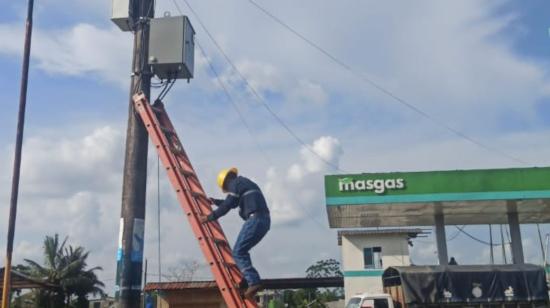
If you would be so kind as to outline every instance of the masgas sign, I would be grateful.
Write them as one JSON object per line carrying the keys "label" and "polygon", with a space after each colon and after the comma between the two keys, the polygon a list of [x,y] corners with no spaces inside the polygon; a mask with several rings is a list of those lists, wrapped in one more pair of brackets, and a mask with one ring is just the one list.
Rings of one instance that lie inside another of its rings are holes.
{"label": "masgas sign", "polygon": [[[375,200],[384,201],[390,197],[403,196],[415,196],[413,200],[421,200],[433,198],[458,198],[462,200],[469,200],[473,198],[492,199],[508,199],[543,198],[550,194],[550,167],[533,168],[492,169],[486,170],[464,170],[409,172],[371,173],[336,175],[325,175],[325,194],[327,198],[381,198]],[[350,200],[339,199],[333,202],[350,202]]]}
{"label": "masgas sign", "polygon": [[406,188],[406,184],[405,179],[401,178],[377,179],[355,179],[352,177],[344,177],[337,180],[339,192],[364,191],[372,191],[377,194],[383,194],[391,190],[402,190]]}

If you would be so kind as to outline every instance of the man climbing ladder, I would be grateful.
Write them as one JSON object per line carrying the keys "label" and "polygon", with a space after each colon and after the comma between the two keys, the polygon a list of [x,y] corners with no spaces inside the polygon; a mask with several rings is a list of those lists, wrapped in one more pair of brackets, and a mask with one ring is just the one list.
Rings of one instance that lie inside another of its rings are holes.
{"label": "man climbing ladder", "polygon": [[244,294],[248,298],[252,298],[261,288],[260,277],[257,271],[252,264],[249,251],[261,241],[270,229],[270,214],[264,197],[258,185],[246,177],[239,176],[237,168],[231,168],[220,171],[217,181],[218,185],[227,196],[225,200],[211,198],[211,200],[218,208],[208,215],[202,215],[200,219],[202,223],[214,221],[228,213],[228,211],[239,206],[239,215],[245,222],[242,227],[232,251],[233,258],[240,270],[243,274],[248,286]]}
{"label": "man climbing ladder", "polygon": [[[233,252],[219,223],[215,219],[205,224],[207,217],[216,218],[220,216],[212,216],[212,201],[207,197],[179,138],[161,101],[157,101],[151,106],[143,93],[139,93],[133,96],[135,109],[141,118],[167,172],[170,181],[175,190],[179,202],[203,253],[224,300],[228,308],[258,308],[257,304],[252,296],[259,288],[258,283],[246,293],[251,297],[243,297],[241,285],[243,281],[243,275],[233,257]],[[256,192],[252,192],[245,195],[241,193],[238,204],[246,200],[246,210],[241,213],[248,219],[252,221],[250,217],[258,216],[264,212],[259,211],[262,207],[252,207],[252,203],[248,201],[248,194],[259,194]],[[243,234],[243,247],[238,249],[240,255],[247,255],[250,248],[258,242],[251,240]],[[233,192],[239,191],[239,181],[229,185],[228,191]],[[253,184],[245,187],[258,187]],[[224,208],[222,201],[219,208]],[[232,207],[228,207],[224,214]],[[237,173],[235,169],[234,173],[236,178]],[[228,178],[227,184],[231,183]],[[244,268],[249,268],[245,264]]]}

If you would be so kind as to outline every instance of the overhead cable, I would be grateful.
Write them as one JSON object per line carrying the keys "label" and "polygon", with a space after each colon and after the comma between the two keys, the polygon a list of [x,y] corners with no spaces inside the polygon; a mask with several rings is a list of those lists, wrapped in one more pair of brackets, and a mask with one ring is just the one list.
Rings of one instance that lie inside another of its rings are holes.
{"label": "overhead cable", "polygon": [[458,227],[460,226],[455,226],[458,230],[473,240],[477,242],[491,247],[500,246],[503,244],[496,244],[488,242],[484,240],[480,239],[465,231],[464,228]]}
{"label": "overhead cable", "polygon": [[160,184],[160,157],[161,156],[157,155],[157,232],[158,240],[157,244],[158,270],[159,282],[163,282],[161,281],[162,273],[162,269],[161,246],[161,207]]}
{"label": "overhead cable", "polygon": [[[208,57],[204,49],[196,39],[196,43],[203,56],[206,60],[209,67],[212,72],[225,93],[225,94],[239,116],[243,124],[247,129],[249,133],[255,142],[258,149],[269,164],[273,165],[273,164],[270,158],[261,146],[258,140],[256,139],[252,129],[245,119],[245,118],[237,104],[231,95],[229,90],[219,75],[217,71]],[[315,218],[299,201],[298,204],[307,215],[312,218],[313,221],[324,230],[326,230],[326,226]]]}
{"label": "overhead cable", "polygon": [[406,107],[429,120],[435,124],[443,128],[461,138],[489,152],[500,155],[518,163],[529,166],[530,164],[516,157],[502,151],[497,148],[487,145],[479,141],[452,127],[446,123],[432,116],[421,108],[402,98],[392,92],[368,77],[364,74],[357,71],[348,64],[342,60],[341,60],[313,41],[302,34],[253,0],[248,0],[252,5],[274,21],[292,33],[300,39],[324,55],[332,61],[357,77],[391,98],[398,103]]}
{"label": "overhead cable", "polygon": [[201,53],[206,60],[209,67],[212,73],[215,77],[219,84],[223,90],[227,98],[238,115],[242,123],[247,130],[257,147],[259,152],[260,152],[268,164],[273,165],[273,164],[270,158],[267,153],[260,144],[255,135],[251,127],[246,120],[242,112],[230,93],[228,89],[210,60],[207,55],[204,49],[196,39],[195,41],[196,45],[198,46]]}
{"label": "overhead cable", "polygon": [[[196,12],[194,10],[187,0],[183,0],[191,12],[195,17],[204,31],[234,71],[241,78],[245,84],[260,103],[287,132],[301,145],[308,151],[310,152],[327,165],[340,172],[345,174],[345,171],[339,168],[339,166],[329,161],[316,152],[313,148],[297,135],[273,109],[269,105],[266,101],[251,84],[245,76],[244,76],[210,32]],[[178,11],[183,15],[182,11],[176,0],[172,0]]]}

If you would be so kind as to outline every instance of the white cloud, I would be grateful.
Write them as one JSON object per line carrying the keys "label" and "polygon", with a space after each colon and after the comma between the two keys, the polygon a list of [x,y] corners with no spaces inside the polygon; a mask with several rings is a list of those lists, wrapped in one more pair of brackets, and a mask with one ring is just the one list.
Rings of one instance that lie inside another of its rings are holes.
{"label": "white cloud", "polygon": [[[115,254],[120,208],[123,139],[119,131],[109,126],[104,126],[82,135],[77,132],[71,132],[74,136],[70,138],[57,139],[44,136],[29,136],[23,146],[23,155],[14,256],[16,264],[26,258],[42,262],[42,244],[44,236],[58,234],[63,237],[68,235],[70,244],[83,246],[91,251],[90,266],[102,266],[105,270],[99,276],[107,282],[114,277]],[[8,166],[12,154],[7,151],[2,160]],[[1,190],[0,195],[4,200],[8,198],[7,191]],[[5,230],[6,222],[3,218],[0,222],[0,230]],[[0,206],[0,211],[7,214],[8,206]],[[2,176],[2,182],[8,183],[8,176]],[[0,237],[0,246],[4,244],[5,236]]]}
{"label": "white cloud", "polygon": [[[281,70],[278,66],[265,62],[244,60],[237,63],[236,66],[239,71],[247,80],[249,84],[258,94],[266,96],[273,94],[278,95],[284,98],[286,104],[290,106],[297,104],[304,105],[310,108],[317,105],[322,105],[328,102],[329,95],[322,85],[307,78],[296,76],[292,73],[286,70]],[[229,68],[224,73],[222,80],[236,88],[242,88],[253,96],[252,90],[243,81],[239,74]]]}
{"label": "white cloud", "polygon": [[413,240],[413,247],[410,248],[410,252],[411,262],[416,265],[434,264],[438,264],[437,253],[437,248],[434,242],[429,242],[425,241],[421,242],[419,241]]}
{"label": "white cloud", "polygon": [[[127,87],[131,70],[130,63],[132,35],[126,32],[122,32],[113,26],[107,29],[102,29],[90,24],[81,23],[67,29],[51,30],[43,30],[39,28],[34,30],[31,55],[39,68],[51,74],[58,74],[70,76],[80,76],[91,75],[107,82],[114,82],[121,86]],[[4,38],[0,43],[0,52],[13,56],[19,56],[22,49],[23,32],[19,24],[0,24],[0,36]]]}
{"label": "white cloud", "polygon": [[45,137],[29,137],[24,144],[24,154],[22,160],[22,192],[37,195],[62,195],[76,190],[95,191],[119,184],[120,169],[122,165],[123,138],[120,132],[108,126],[98,128],[89,135],[79,138],[72,139],[64,138],[59,140]]}
{"label": "white cloud", "polygon": [[[334,3],[313,1],[303,1],[298,9],[292,1],[280,1],[275,4],[261,4],[310,39],[349,65],[356,71],[363,73],[392,92],[429,112],[436,118],[462,130],[483,131],[499,134],[503,114],[511,113],[526,119],[534,119],[534,107],[539,99],[549,97],[543,89],[548,87],[547,75],[543,66],[531,59],[526,59],[511,48],[514,37],[503,31],[518,18],[513,14],[502,14],[501,2],[462,1],[450,4],[433,1],[423,1],[419,3],[403,3],[399,1]],[[281,91],[287,95],[303,80],[313,80],[342,110],[362,109],[400,117],[401,122],[416,122],[425,120],[339,66],[249,5],[237,5],[216,1],[212,3],[192,3],[216,38],[224,42],[224,48],[250,80],[261,90]],[[357,129],[365,127],[363,122],[352,122],[352,126]],[[209,10],[210,4],[220,8],[220,14]],[[291,83],[291,87],[280,86],[287,81]],[[216,54],[213,46],[206,51]],[[198,26],[198,37],[204,37]],[[250,43],[243,44],[243,37]]]}
{"label": "white cloud", "polygon": [[282,224],[295,222],[304,218],[313,219],[317,219],[319,214],[319,209],[323,204],[321,191],[323,178],[323,173],[331,169],[327,162],[334,166],[338,166],[340,158],[343,152],[339,142],[336,138],[329,136],[323,136],[314,141],[310,148],[302,147],[300,154],[300,162],[291,165],[285,174],[281,174],[275,167],[268,168],[265,190],[272,214],[275,223]]}
{"label": "white cloud", "polygon": [[307,79],[299,80],[297,85],[289,91],[290,100],[301,103],[316,104],[321,105],[327,103],[329,99],[328,94],[323,87],[319,84]]}

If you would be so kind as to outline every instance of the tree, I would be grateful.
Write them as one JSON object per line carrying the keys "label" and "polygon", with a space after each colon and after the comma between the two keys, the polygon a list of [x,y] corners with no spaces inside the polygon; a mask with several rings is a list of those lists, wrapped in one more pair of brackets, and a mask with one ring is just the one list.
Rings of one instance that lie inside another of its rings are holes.
{"label": "tree", "polygon": [[[326,302],[334,301],[343,298],[343,288],[323,288],[319,289],[304,289],[293,291],[288,290],[283,293],[284,303],[291,307],[296,307],[303,308],[301,307],[321,308],[326,307]],[[343,275],[340,268],[340,263],[334,259],[327,259],[318,261],[306,269],[306,278],[313,278],[342,277]]]}
{"label": "tree", "polygon": [[342,277],[343,275],[340,269],[340,263],[334,259],[329,259],[323,260],[318,261],[313,265],[309,266],[306,270],[306,277],[311,278],[334,277]]}
{"label": "tree", "polygon": [[200,267],[200,263],[194,260],[191,261],[183,262],[181,266],[175,267],[168,267],[167,273],[163,274],[163,278],[167,281],[171,282],[192,281]]}
{"label": "tree", "polygon": [[36,307],[46,308],[69,307],[88,307],[88,301],[87,296],[91,294],[103,296],[105,295],[102,289],[104,285],[98,278],[95,272],[103,269],[99,267],[88,268],[87,261],[89,254],[83,247],[66,246],[67,237],[60,243],[59,237],[56,233],[54,237],[46,236],[44,243],[44,255],[45,259],[42,265],[33,260],[25,259],[25,264],[17,267],[18,270],[34,278],[48,283],[55,286],[49,289],[35,291],[33,300]]}

